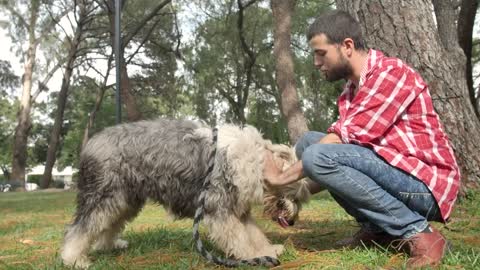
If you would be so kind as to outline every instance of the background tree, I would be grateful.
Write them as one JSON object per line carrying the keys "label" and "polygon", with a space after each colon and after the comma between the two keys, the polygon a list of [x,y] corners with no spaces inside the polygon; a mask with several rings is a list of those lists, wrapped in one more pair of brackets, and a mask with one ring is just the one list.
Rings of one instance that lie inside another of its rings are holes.
{"label": "background tree", "polygon": [[[136,17],[130,17],[127,24],[123,24],[124,26],[122,30],[123,36],[121,37],[120,62],[124,64],[121,66],[121,89],[122,101],[125,105],[127,117],[130,121],[135,121],[141,119],[142,115],[139,109],[134,96],[132,94],[132,87],[127,68],[128,61],[125,60],[124,52],[134,37],[141,31],[146,31],[147,35],[144,39],[146,40],[150,34],[157,26],[161,19],[160,11],[172,1],[170,0],[165,0],[159,3],[155,3],[156,6],[153,7],[147,2],[154,3],[149,1],[133,1],[123,2],[132,7],[131,12],[135,13]],[[111,46],[115,50],[115,19],[115,0],[102,1],[101,3],[108,15]],[[144,45],[141,42],[136,52]]]}
{"label": "background tree", "polygon": [[[178,53],[179,32],[176,23],[176,12],[167,0],[161,3],[146,1],[125,1],[122,12],[122,32],[124,36],[121,57],[124,64],[121,68],[122,74],[121,78],[122,98],[127,113],[126,117],[130,120],[161,115],[165,106],[170,111],[170,115],[174,116],[176,110],[181,110],[180,100],[176,98],[178,92],[176,88],[181,79],[176,80],[175,76],[176,66],[175,58]],[[82,145],[86,144],[94,128],[97,114],[101,107],[104,99],[105,91],[110,91],[112,86],[110,77],[113,66],[113,15],[114,0],[105,2],[99,2],[106,12],[97,16],[92,23],[94,24],[89,31],[89,37],[97,37],[97,41],[92,41],[89,55],[83,62],[85,69],[93,71],[96,78],[90,79],[90,84],[95,85],[96,93],[96,100],[89,113],[89,118],[85,125]],[[136,70],[129,74],[126,69]],[[99,65],[99,56],[103,62]]]}
{"label": "background tree", "polygon": [[476,139],[480,131],[480,123],[474,112],[469,96],[465,75],[465,56],[459,45],[456,24],[458,17],[456,10],[456,1],[434,0],[433,5],[437,24],[435,24],[432,12],[432,2],[417,0],[405,0],[401,1],[387,0],[372,2],[356,0],[352,1],[336,0],[337,7],[346,10],[360,21],[369,47],[379,48],[388,54],[403,59],[421,73],[426,82],[428,82],[435,108],[441,119],[452,143],[463,177],[464,188],[478,185],[480,178],[480,156],[478,152]]}
{"label": "background tree", "polygon": [[[243,124],[247,123],[247,114],[246,110],[252,97],[252,92],[259,88],[260,81],[257,76],[261,76],[266,71],[260,62],[263,55],[268,55],[272,46],[267,37],[271,23],[269,12],[265,7],[259,6],[259,1],[249,1],[231,0],[224,3],[206,4],[205,11],[206,19],[198,26],[194,43],[190,52],[187,52],[187,65],[192,72],[195,83],[191,88],[197,102],[197,113],[203,116],[212,123],[215,123],[217,115],[211,112],[213,108],[217,108],[217,110],[226,121]],[[205,98],[216,101],[205,103]],[[226,37],[219,40],[219,36]]]}
{"label": "background tree", "polygon": [[[52,179],[52,171],[55,163],[60,136],[62,130],[64,119],[64,112],[70,87],[70,83],[76,63],[77,58],[79,55],[86,31],[93,19],[95,14],[94,13],[97,7],[92,4],[92,2],[84,0],[79,0],[74,3],[72,18],[76,23],[70,22],[70,25],[77,25],[73,32],[73,36],[69,36],[67,33],[65,38],[68,50],[67,55],[66,64],[64,68],[62,83],[58,95],[55,119],[51,132],[47,151],[45,169],[40,184],[40,188],[48,188]],[[67,19],[72,20],[69,16]]]}
{"label": "background tree", "polygon": [[[48,43],[48,39],[56,24],[69,10],[70,6],[59,6],[54,13],[51,9],[52,2],[35,0],[29,1],[4,1],[0,2],[2,8],[7,11],[10,21],[8,25],[9,34],[17,46],[18,53],[23,55],[24,61],[24,73],[22,77],[22,90],[17,117],[18,124],[15,129],[12,159],[12,171],[11,178],[20,182],[20,186],[24,186],[25,171],[27,164],[27,143],[29,134],[31,127],[31,107],[41,91],[46,89],[46,84],[53,74],[59,68],[58,64],[51,68],[43,80],[38,80],[38,88],[36,92],[32,94],[32,87],[35,82],[34,73],[37,60],[37,49],[40,43]],[[23,51],[22,44],[28,45],[26,51]],[[24,14],[21,13],[25,10]]]}
{"label": "background tree", "polygon": [[84,139],[84,129],[86,124],[89,120],[92,109],[98,101],[97,91],[104,91],[105,95],[102,96],[102,101],[101,106],[96,113],[95,123],[91,127],[90,133],[94,134],[104,128],[115,124],[115,90],[112,86],[107,86],[102,90],[97,87],[102,84],[101,78],[96,80],[86,76],[80,76],[71,87],[69,99],[72,101],[66,104],[65,113],[65,120],[61,140],[61,150],[58,155],[57,159],[56,166],[62,168],[66,166],[72,166],[76,167],[78,164],[78,159],[82,146],[82,142]]}
{"label": "background tree", "polygon": [[[243,1],[240,9],[238,1],[228,1],[220,3],[216,1],[203,2],[194,10],[200,10],[200,14],[195,16],[199,20],[195,32],[195,40],[188,44],[185,53],[186,64],[192,72],[189,87],[193,97],[193,104],[197,116],[214,124],[218,117],[223,121],[234,121],[241,118],[234,114],[239,111],[244,111],[247,124],[253,124],[262,131],[266,137],[276,142],[288,143],[289,139],[287,122],[280,111],[281,100],[276,81],[273,48],[274,25],[270,1]],[[295,71],[292,79],[298,91],[298,102],[307,117],[307,124],[314,129],[324,129],[336,119],[335,102],[339,86],[324,81],[313,67],[313,62],[305,36],[306,28],[311,20],[323,9],[330,8],[326,1],[305,0],[297,2],[297,8],[292,20],[291,39],[293,46],[286,46],[291,50],[292,60]],[[236,83],[240,81],[244,90],[248,80],[252,82],[249,90],[237,92]],[[240,101],[244,101],[243,109],[233,109]],[[241,16],[243,28],[238,27]],[[248,46],[242,45],[242,35],[244,41]],[[250,50],[252,57],[246,52]],[[248,99],[244,94],[248,93]]]}
{"label": "background tree", "polygon": [[11,93],[13,93],[13,89],[19,85],[19,77],[12,73],[12,69],[10,63],[0,59],[0,168],[2,171],[4,181],[10,180],[10,168],[12,152],[12,145],[15,123],[15,113],[18,107],[18,103]]}

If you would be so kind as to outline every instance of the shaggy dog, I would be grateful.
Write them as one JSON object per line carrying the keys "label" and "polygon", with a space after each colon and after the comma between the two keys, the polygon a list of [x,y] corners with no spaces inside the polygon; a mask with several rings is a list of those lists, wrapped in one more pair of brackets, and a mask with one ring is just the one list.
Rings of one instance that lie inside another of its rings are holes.
{"label": "shaggy dog", "polygon": [[[210,179],[204,190],[203,221],[208,230],[209,237],[226,255],[239,259],[249,259],[264,256],[276,258],[283,252],[283,245],[272,245],[255,223],[251,215],[251,207],[265,199],[270,213],[282,223],[292,223],[298,217],[299,205],[307,200],[309,195],[305,182],[301,181],[287,187],[285,191],[263,192],[266,187],[263,180],[263,157],[265,148],[274,152],[274,158],[282,158],[289,164],[296,158],[289,146],[275,145],[264,139],[256,129],[249,126],[242,128],[230,124],[218,127],[218,143],[213,143],[212,129],[200,123],[186,120],[174,120],[160,119],[124,124],[108,128],[93,137],[84,148],[80,156],[77,205],[73,223],[67,229],[61,253],[63,264],[85,268],[91,264],[87,256],[89,249],[106,250],[127,247],[128,243],[118,237],[127,223],[136,217],[148,198],[164,206],[167,211],[177,218],[192,218],[199,207],[199,198],[205,179]],[[209,170],[211,162],[215,165]]]}

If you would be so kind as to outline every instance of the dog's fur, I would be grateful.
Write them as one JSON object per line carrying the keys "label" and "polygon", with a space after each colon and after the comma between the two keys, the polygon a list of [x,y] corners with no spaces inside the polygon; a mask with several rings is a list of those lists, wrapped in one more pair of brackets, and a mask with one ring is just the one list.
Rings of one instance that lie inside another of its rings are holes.
{"label": "dog's fur", "polygon": [[[232,125],[225,125],[218,128],[218,145],[212,144],[212,130],[207,126],[193,121],[160,119],[151,121],[143,121],[115,126],[104,130],[91,139],[81,153],[78,184],[77,207],[73,224],[67,228],[61,254],[64,264],[85,268],[91,265],[87,255],[90,248],[101,250],[127,247],[128,243],[118,237],[127,222],[132,220],[140,211],[148,198],[160,203],[173,215],[178,218],[192,217],[198,207],[198,199],[211,159],[215,158],[214,168],[211,173],[204,206],[204,223],[208,229],[210,239],[229,256],[239,259],[247,259],[262,256],[270,256],[276,258],[283,250],[283,245],[272,245],[255,223],[250,213],[252,205],[263,201],[264,197],[268,194],[269,209],[286,208],[294,211],[284,211],[285,219],[292,220],[298,217],[299,205],[309,194],[302,181],[288,187],[285,192],[278,190],[270,193],[264,193],[263,170],[263,157],[265,148],[274,151],[274,157],[283,159],[290,164],[296,157],[288,146],[276,145],[264,139],[256,129],[249,126],[242,128]],[[294,202],[287,206],[279,201],[287,201]],[[282,211],[270,211],[274,216]],[[216,156],[212,155],[216,146]]]}

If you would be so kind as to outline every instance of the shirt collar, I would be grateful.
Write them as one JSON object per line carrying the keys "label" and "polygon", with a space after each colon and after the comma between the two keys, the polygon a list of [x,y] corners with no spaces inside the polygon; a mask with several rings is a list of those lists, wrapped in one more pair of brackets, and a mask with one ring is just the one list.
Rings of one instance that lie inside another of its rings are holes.
{"label": "shirt collar", "polygon": [[367,59],[363,66],[361,73],[360,72],[359,88],[362,86],[365,81],[366,77],[370,74],[373,68],[374,67],[378,64],[383,56],[384,56],[382,52],[377,50],[371,49],[368,52],[368,54]]}
{"label": "shirt collar", "polygon": [[[375,66],[379,65],[378,64],[384,56],[384,54],[380,51],[372,49],[369,49],[367,59],[364,64],[360,73],[360,76],[358,88],[361,88],[369,74],[371,73]],[[345,85],[343,94],[348,94],[349,98],[350,98],[356,88],[354,83],[350,80],[349,79]]]}

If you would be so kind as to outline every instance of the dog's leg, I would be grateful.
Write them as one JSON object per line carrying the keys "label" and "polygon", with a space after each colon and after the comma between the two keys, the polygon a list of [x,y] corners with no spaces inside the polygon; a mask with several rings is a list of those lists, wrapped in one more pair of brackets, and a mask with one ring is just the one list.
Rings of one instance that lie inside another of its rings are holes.
{"label": "dog's leg", "polygon": [[257,256],[265,256],[276,257],[282,254],[284,250],[284,246],[280,244],[272,245],[265,235],[256,224],[253,218],[249,214],[245,220],[245,224],[248,236],[250,237],[253,246],[256,250]]}
{"label": "dog's leg", "polygon": [[88,251],[90,246],[94,239],[92,234],[85,230],[82,226],[78,224],[74,224],[68,228],[65,237],[63,246],[61,252],[61,256],[64,264],[68,266],[72,266],[80,268],[88,268],[91,263],[87,256]]}
{"label": "dog's leg", "polygon": [[94,244],[92,248],[94,250],[104,250],[106,251],[116,249],[122,249],[128,247],[128,242],[119,238],[118,237],[124,229],[125,225],[125,221],[118,221],[116,224],[112,225],[112,227],[101,232],[99,238]]}
{"label": "dog's leg", "polygon": [[90,265],[87,255],[90,248],[94,241],[97,240],[101,243],[95,246],[98,249],[113,248],[115,243],[114,238],[124,227],[125,215],[131,208],[129,204],[125,202],[125,197],[119,194],[112,198],[83,198],[84,203],[77,206],[77,210],[75,222],[65,235],[65,240],[62,249],[61,256],[65,265],[86,268]]}
{"label": "dog's leg", "polygon": [[98,239],[95,243],[93,247],[94,250],[103,250],[124,249],[128,247],[128,241],[121,239],[120,236],[124,229],[127,223],[135,218],[141,210],[146,200],[141,200],[143,201],[138,201],[134,204],[130,204],[128,209],[123,210],[119,215],[120,217],[110,227],[103,231],[101,233]]}
{"label": "dog's leg", "polygon": [[[261,256],[270,256],[277,259],[277,254],[270,249],[267,254],[260,254],[255,245],[260,244],[260,243],[253,242],[249,234],[250,232],[245,223],[233,215],[223,216],[213,216],[209,215],[204,217],[204,222],[208,229],[210,238],[218,247],[224,251],[227,256],[232,256],[238,259],[249,259]],[[268,241],[263,235],[264,240]]]}

